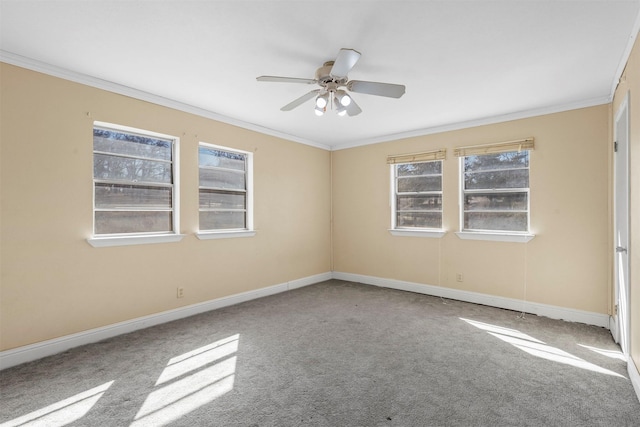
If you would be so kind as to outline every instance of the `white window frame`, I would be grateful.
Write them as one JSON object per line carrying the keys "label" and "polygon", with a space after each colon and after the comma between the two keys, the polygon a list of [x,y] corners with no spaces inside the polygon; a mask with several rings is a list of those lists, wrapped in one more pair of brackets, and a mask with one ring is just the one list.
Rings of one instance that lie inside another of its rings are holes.
{"label": "white window frame", "polygon": [[[95,185],[97,181],[92,171],[93,182],[93,201],[92,206],[93,226],[94,230],[92,236],[86,240],[92,247],[103,247],[144,244],[176,242],[180,241],[185,236],[178,232],[180,221],[180,211],[179,204],[180,196],[179,192],[180,188],[179,181],[179,145],[180,141],[179,137],[117,124],[95,121],[91,129],[93,134],[94,128],[100,128],[124,133],[135,134],[145,137],[156,138],[170,140],[172,145],[172,182],[170,186],[172,193],[172,204],[171,208],[172,218],[171,231],[167,232],[114,233],[112,234],[95,234],[95,216],[96,212],[95,195]],[[92,155],[92,170],[94,160]]]}
{"label": "white window frame", "polygon": [[[257,233],[254,229],[253,214],[254,210],[253,199],[253,153],[237,149],[203,142],[199,142],[198,148],[203,147],[212,149],[241,155],[245,156],[246,208],[246,228],[238,229],[197,230],[196,237],[201,240],[247,237],[253,237]],[[198,182],[198,195],[200,194],[200,190],[204,188],[200,186],[200,182]],[[199,217],[201,210],[198,205],[198,224],[200,224]],[[198,170],[200,167],[199,153],[198,155]]]}
{"label": "white window frame", "polygon": [[[460,238],[466,240],[482,240],[525,243],[536,237],[531,232],[531,205],[530,190],[531,184],[529,180],[529,187],[525,188],[501,188],[479,189],[465,190],[465,174],[464,165],[466,156],[459,156],[459,231],[455,234]],[[466,194],[480,193],[526,193],[527,197],[527,230],[522,231],[498,230],[486,230],[464,229],[465,202],[464,202]],[[529,150],[529,165],[527,169],[530,177],[531,157]],[[484,154],[471,154],[468,156],[476,156]],[[495,153],[486,153],[490,155]]]}
{"label": "white window frame", "polygon": [[[419,237],[424,237],[441,238],[447,233],[442,227],[438,228],[404,227],[397,226],[397,203],[398,189],[397,184],[398,180],[397,173],[397,166],[405,164],[440,162],[441,167],[440,171],[441,181],[441,187],[440,191],[435,191],[421,192],[417,194],[438,194],[444,199],[443,185],[444,175],[444,162],[441,158],[436,160],[418,161],[402,162],[390,164],[390,172],[391,190],[390,195],[391,217],[391,227],[389,230],[390,234],[396,236]],[[444,218],[443,213],[444,207],[443,203],[440,211],[442,225]]]}

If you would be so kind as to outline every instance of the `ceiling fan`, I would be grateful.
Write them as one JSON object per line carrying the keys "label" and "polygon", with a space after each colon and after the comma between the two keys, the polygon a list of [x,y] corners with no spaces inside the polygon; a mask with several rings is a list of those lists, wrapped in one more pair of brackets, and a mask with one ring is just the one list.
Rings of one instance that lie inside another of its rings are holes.
{"label": "ceiling fan", "polygon": [[315,79],[273,76],[258,76],[256,81],[269,82],[296,83],[307,84],[317,84],[321,88],[313,90],[282,107],[281,111],[289,111],[299,106],[309,100],[315,98],[315,111],[317,115],[323,115],[329,107],[336,109],[337,114],[354,116],[363,112],[346,91],[395,98],[400,98],[405,92],[405,85],[365,81],[349,80],[347,75],[360,58],[361,54],[355,50],[342,48],[339,52],[335,60],[326,62],[316,70]]}

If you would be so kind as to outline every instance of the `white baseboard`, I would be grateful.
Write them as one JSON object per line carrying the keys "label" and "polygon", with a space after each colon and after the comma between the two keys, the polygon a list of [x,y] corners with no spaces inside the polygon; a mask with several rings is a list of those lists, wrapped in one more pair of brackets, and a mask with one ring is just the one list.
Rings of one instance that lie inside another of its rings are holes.
{"label": "white baseboard", "polygon": [[343,280],[424,294],[501,308],[529,313],[551,318],[583,323],[603,327],[609,329],[609,315],[590,312],[520,300],[473,292],[403,281],[349,273],[337,272],[333,271],[333,278]]}
{"label": "white baseboard", "polygon": [[334,277],[331,272],[324,273],[299,279],[293,280],[288,283],[288,290],[291,290],[318,283],[329,280],[330,280]]}
{"label": "white baseboard", "polygon": [[629,356],[627,363],[628,374],[639,401],[640,401],[640,373],[632,358]]}
{"label": "white baseboard", "polygon": [[288,282],[191,305],[171,310],[93,329],[0,352],[0,370],[62,352],[72,348],[153,326],[244,302],[332,279],[332,274],[328,272],[294,280]]}
{"label": "white baseboard", "polygon": [[[601,314],[512,299],[484,294],[410,282],[341,272],[327,272],[259,289],[204,302],[77,333],[13,349],[0,352],[0,370],[65,351],[69,349],[160,324],[263,297],[325,281],[332,278],[430,295],[530,313],[547,317],[578,322],[609,328],[609,316]],[[637,391],[640,387],[640,380],[633,384]]]}

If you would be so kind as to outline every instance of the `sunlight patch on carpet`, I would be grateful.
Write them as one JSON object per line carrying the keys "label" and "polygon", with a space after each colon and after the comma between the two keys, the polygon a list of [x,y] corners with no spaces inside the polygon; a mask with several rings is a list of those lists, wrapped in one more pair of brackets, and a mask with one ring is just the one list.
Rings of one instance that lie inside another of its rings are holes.
{"label": "sunlight patch on carpet", "polygon": [[156,383],[157,386],[181,376],[187,373],[198,369],[237,352],[239,336],[238,334],[232,336],[174,358],[170,360]]}
{"label": "sunlight patch on carpet", "polygon": [[84,417],[115,381],[111,381],[58,402],[36,411],[4,423],[0,424],[1,427],[36,426],[59,427],[67,425]]}
{"label": "sunlight patch on carpet", "polygon": [[459,318],[467,323],[478,328],[499,339],[512,345],[528,354],[548,360],[603,374],[614,376],[627,379],[624,376],[584,360],[567,352],[552,346],[548,345],[541,341],[518,331],[463,318]]}
{"label": "sunlight patch on carpet", "polygon": [[238,351],[239,334],[236,334],[171,359],[157,381],[156,386],[163,385],[150,393],[135,418],[130,427],[155,426],[161,426],[166,425],[195,410],[209,403],[233,389],[237,357],[233,355]]}
{"label": "sunlight patch on carpet", "polygon": [[607,350],[581,344],[577,344],[582,347],[590,350],[601,355],[611,358],[620,360],[625,362],[628,360],[627,359],[621,351],[615,350]]}

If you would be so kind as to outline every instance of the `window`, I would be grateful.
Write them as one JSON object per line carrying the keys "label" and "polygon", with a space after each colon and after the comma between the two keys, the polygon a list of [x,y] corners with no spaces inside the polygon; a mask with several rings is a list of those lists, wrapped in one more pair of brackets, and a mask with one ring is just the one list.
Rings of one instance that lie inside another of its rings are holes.
{"label": "window", "polygon": [[393,179],[394,199],[392,204],[393,208],[393,220],[392,229],[398,229],[408,228],[415,229],[442,229],[442,160],[393,164]]}
{"label": "window", "polygon": [[528,150],[517,150],[494,153],[465,155],[461,157],[462,183],[462,210],[461,227],[462,231],[529,233],[529,171],[530,159]]}
{"label": "window", "polygon": [[251,179],[252,157],[251,153],[239,151],[207,144],[201,143],[199,147],[199,227],[201,232],[222,231],[240,231],[252,229],[252,211]]}
{"label": "window", "polygon": [[112,236],[127,236],[165,234],[174,234],[178,223],[176,206],[177,196],[176,168],[177,138],[141,130],[95,122],[93,132],[94,201],[94,237]]}

